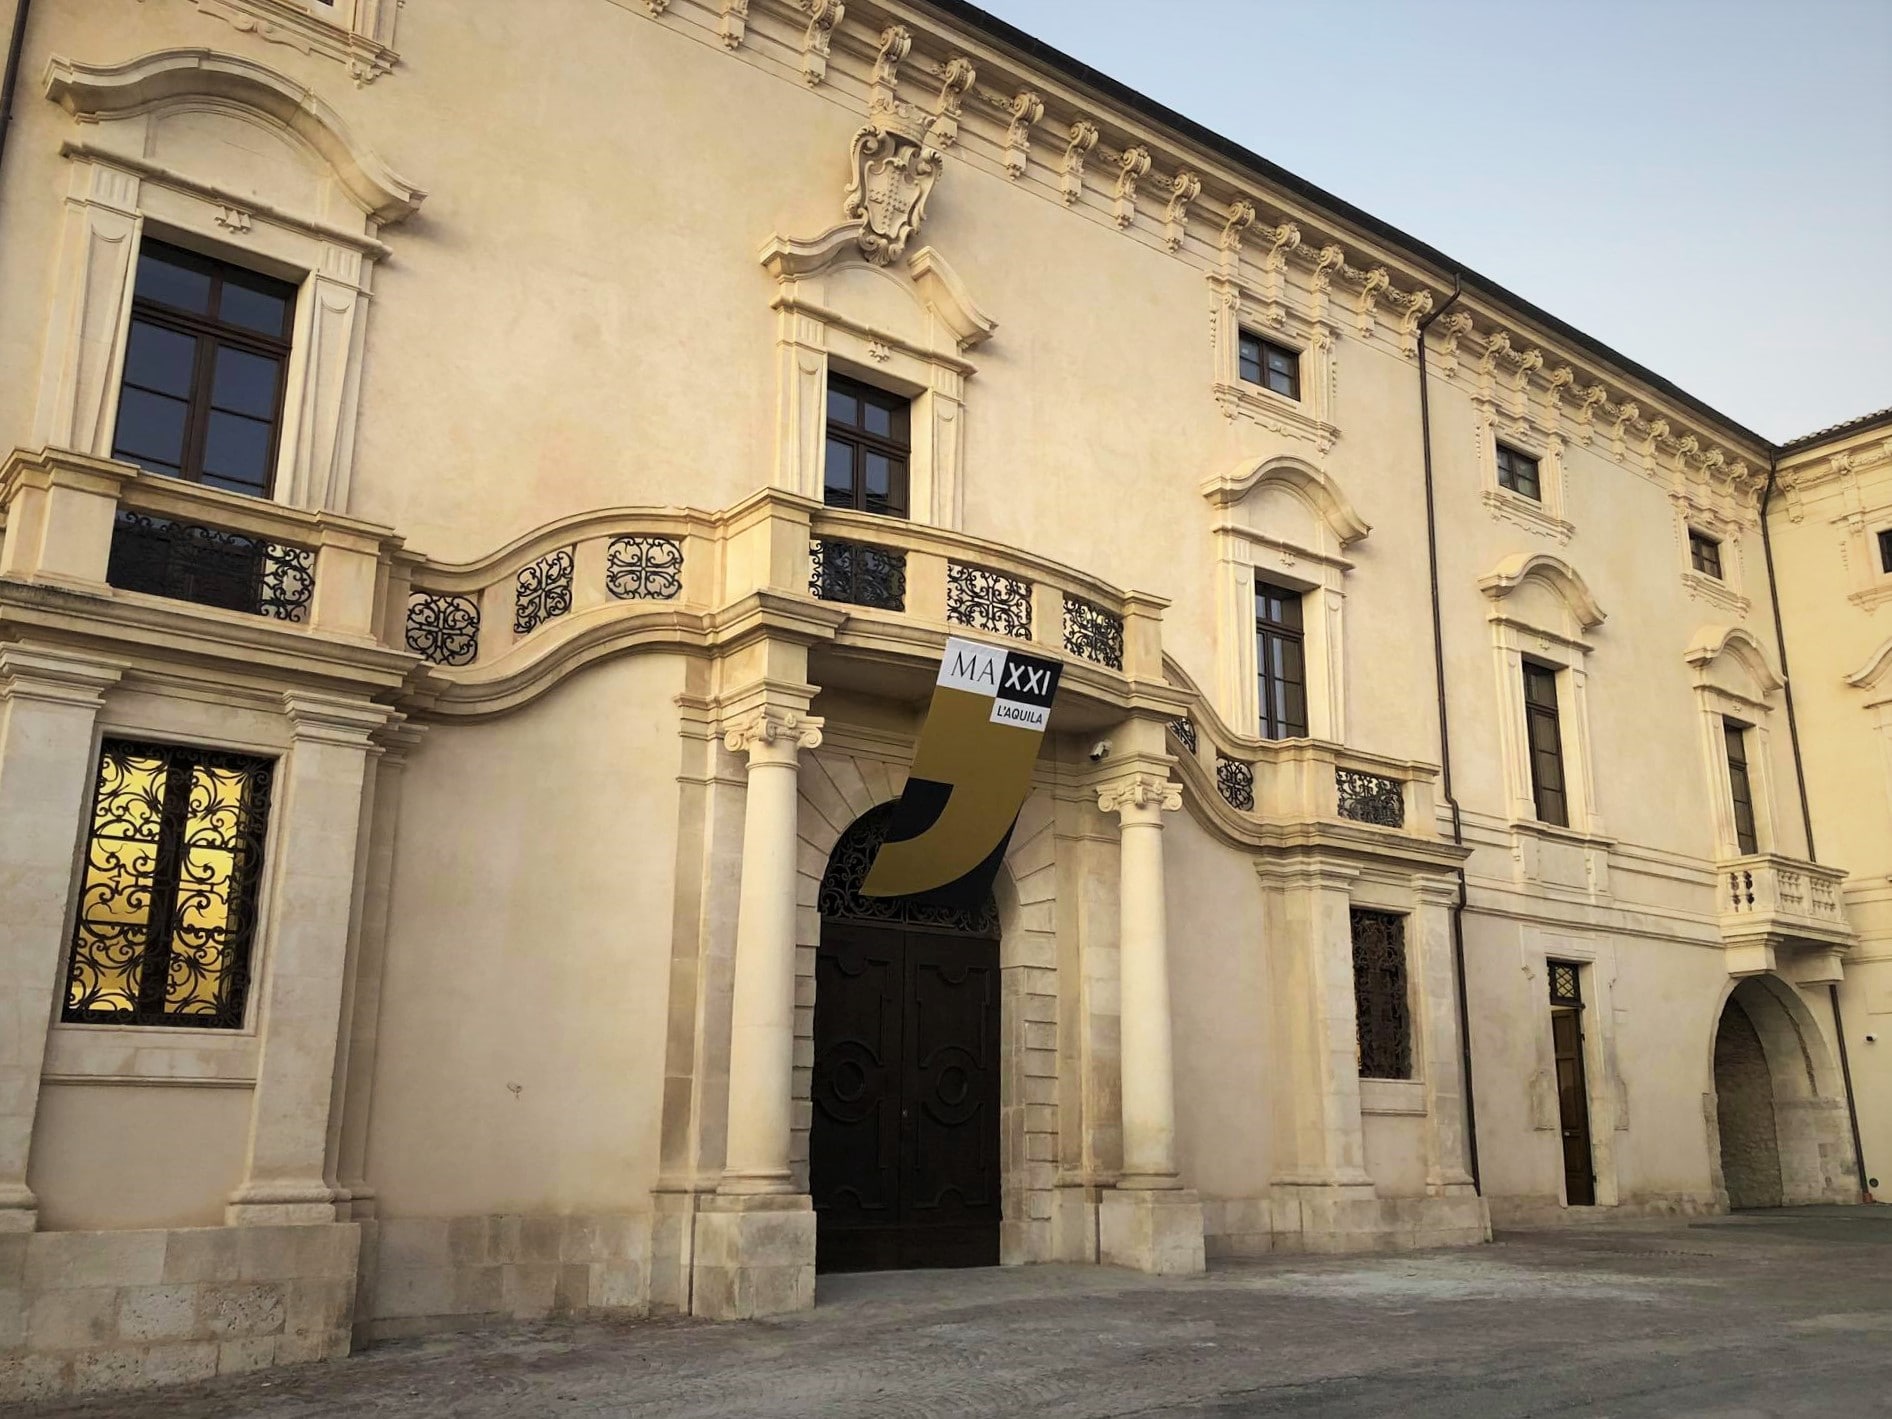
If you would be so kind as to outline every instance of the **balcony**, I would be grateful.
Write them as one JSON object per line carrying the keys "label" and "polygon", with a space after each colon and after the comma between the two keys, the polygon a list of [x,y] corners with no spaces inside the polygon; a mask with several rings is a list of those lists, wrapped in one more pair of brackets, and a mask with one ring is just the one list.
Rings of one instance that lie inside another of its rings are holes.
{"label": "balcony", "polygon": [[1846,874],[1839,870],[1774,854],[1752,854],[1720,863],[1717,874],[1719,924],[1729,973],[1738,977],[1782,970],[1803,985],[1841,979],[1841,955],[1854,939],[1843,910],[1841,888]]}

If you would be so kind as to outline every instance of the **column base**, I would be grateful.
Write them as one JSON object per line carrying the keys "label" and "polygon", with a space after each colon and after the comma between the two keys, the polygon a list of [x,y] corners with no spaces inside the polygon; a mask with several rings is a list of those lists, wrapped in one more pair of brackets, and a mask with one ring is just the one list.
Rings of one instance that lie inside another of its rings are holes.
{"label": "column base", "polygon": [[37,1228],[37,1197],[31,1190],[23,1185],[0,1185],[0,1233],[34,1232]]}
{"label": "column base", "polygon": [[1114,1189],[1104,1192],[1099,1202],[1098,1261],[1163,1276],[1201,1274],[1205,1269],[1202,1208],[1197,1192],[1183,1189],[1140,1190]]}
{"label": "column base", "polygon": [[225,1226],[262,1225],[309,1225],[351,1220],[349,1199],[343,1198],[339,1207],[336,1191],[319,1182],[311,1184],[285,1183],[246,1184],[230,1196],[225,1207]]}
{"label": "column base", "polygon": [[691,1268],[691,1314],[708,1319],[748,1319],[808,1309],[814,1305],[816,1224],[810,1196],[803,1194],[717,1195],[702,1198],[695,1218]]}

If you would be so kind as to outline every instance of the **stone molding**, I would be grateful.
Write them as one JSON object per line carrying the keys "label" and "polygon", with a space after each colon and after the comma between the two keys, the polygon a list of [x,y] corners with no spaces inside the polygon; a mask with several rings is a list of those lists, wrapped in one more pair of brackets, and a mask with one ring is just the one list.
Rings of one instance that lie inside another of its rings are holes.
{"label": "stone molding", "polygon": [[1146,818],[1155,813],[1179,810],[1183,801],[1180,786],[1155,773],[1140,773],[1099,785],[1096,790],[1099,809],[1106,814],[1119,814],[1126,823],[1134,816]]}

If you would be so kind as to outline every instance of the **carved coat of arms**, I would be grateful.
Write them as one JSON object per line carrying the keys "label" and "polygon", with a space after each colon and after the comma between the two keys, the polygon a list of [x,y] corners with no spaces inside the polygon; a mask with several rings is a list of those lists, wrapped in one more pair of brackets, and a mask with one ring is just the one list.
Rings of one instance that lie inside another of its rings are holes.
{"label": "carved coat of arms", "polygon": [[852,144],[852,177],[844,198],[845,215],[861,223],[858,241],[865,256],[877,264],[885,264],[903,255],[908,240],[922,220],[927,199],[940,171],[943,155],[930,144],[928,131],[906,132],[900,126],[871,123],[857,131]]}

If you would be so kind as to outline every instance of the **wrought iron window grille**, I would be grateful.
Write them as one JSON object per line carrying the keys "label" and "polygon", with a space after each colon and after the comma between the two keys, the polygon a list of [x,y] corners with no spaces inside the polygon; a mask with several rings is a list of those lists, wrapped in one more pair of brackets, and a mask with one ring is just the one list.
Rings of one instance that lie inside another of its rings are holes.
{"label": "wrought iron window grille", "polygon": [[547,621],[569,613],[572,607],[572,592],[574,565],[572,548],[563,548],[551,552],[522,568],[516,577],[514,633],[523,637]]}
{"label": "wrought iron window grille", "polygon": [[1549,992],[1551,1002],[1556,1006],[1581,1007],[1580,982],[1580,967],[1573,963],[1550,961],[1549,966]]}
{"label": "wrought iron window grille", "polygon": [[432,663],[452,667],[464,667],[477,658],[480,626],[480,612],[477,603],[469,597],[445,593],[415,592],[410,597],[405,622],[405,642],[408,650]]}
{"label": "wrought iron window grille", "polygon": [[61,1019],[70,1022],[236,1029],[242,1027],[274,770],[270,760],[190,748],[106,739],[101,748]]}
{"label": "wrought iron window grille", "polygon": [[823,919],[854,920],[939,928],[988,937],[997,937],[1000,925],[995,901],[989,893],[978,907],[971,909],[945,906],[907,898],[867,898],[859,891],[890,826],[894,804],[879,805],[861,816],[840,837],[830,855],[818,895],[818,908]]}
{"label": "wrought iron window grille", "polygon": [[1233,807],[1241,811],[1254,811],[1254,769],[1251,763],[1218,756],[1216,770],[1217,786],[1225,800]]}
{"label": "wrought iron window grille", "polygon": [[904,551],[833,538],[811,539],[810,548],[811,566],[810,593],[818,599],[898,612],[905,612],[906,556]]}
{"label": "wrought iron window grille", "polygon": [[1069,653],[1087,659],[1111,669],[1121,671],[1123,667],[1124,625],[1122,618],[1090,603],[1074,598],[1066,598],[1063,610],[1063,636],[1065,650]]}
{"label": "wrought iron window grille", "polygon": [[1356,1005],[1359,1074],[1361,1078],[1408,1079],[1412,1074],[1412,1039],[1403,915],[1355,908],[1350,912]]}
{"label": "wrought iron window grille", "polygon": [[122,510],[116,516],[108,562],[107,581],[112,587],[212,607],[253,614],[294,624],[307,623],[315,581],[315,551],[201,525],[179,522],[149,514]]}
{"label": "wrought iron window grille", "polygon": [[1197,728],[1188,717],[1180,717],[1169,722],[1168,727],[1170,734],[1192,754],[1198,753],[1199,744]]}
{"label": "wrought iron window grille", "polygon": [[679,541],[663,537],[627,535],[613,538],[607,548],[606,589],[609,595],[618,600],[674,600],[680,596],[684,549]]}
{"label": "wrought iron window grille", "polygon": [[948,620],[956,624],[1021,639],[1030,639],[1032,632],[1030,583],[1002,573],[949,561],[947,591]]}
{"label": "wrought iron window grille", "polygon": [[1374,825],[1398,828],[1403,826],[1405,811],[1403,786],[1398,780],[1336,766],[1335,774],[1340,817]]}

